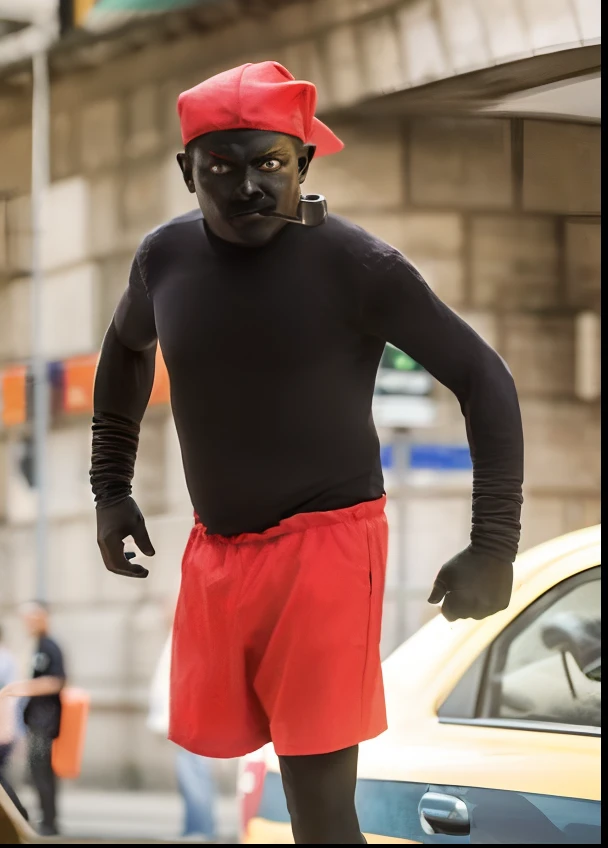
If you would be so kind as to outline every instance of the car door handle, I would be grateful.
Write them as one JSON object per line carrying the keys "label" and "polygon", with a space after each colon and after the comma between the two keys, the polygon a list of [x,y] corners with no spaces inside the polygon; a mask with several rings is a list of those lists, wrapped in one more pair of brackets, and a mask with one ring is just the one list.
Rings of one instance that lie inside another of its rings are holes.
{"label": "car door handle", "polygon": [[470,835],[470,822],[468,809],[464,801],[453,795],[432,792],[428,792],[421,798],[418,809],[421,827],[426,835],[440,835],[459,837]]}

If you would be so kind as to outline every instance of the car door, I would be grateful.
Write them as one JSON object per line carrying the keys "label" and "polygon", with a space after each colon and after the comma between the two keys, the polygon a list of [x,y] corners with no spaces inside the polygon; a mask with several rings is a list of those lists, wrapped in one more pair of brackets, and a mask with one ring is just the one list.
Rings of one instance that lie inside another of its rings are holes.
{"label": "car door", "polygon": [[450,752],[461,751],[463,787],[429,784],[418,805],[424,843],[519,844],[600,844],[600,803],[599,798],[601,659],[601,571],[598,565],[557,584],[514,619],[471,667],[437,711],[442,733],[435,738]]}

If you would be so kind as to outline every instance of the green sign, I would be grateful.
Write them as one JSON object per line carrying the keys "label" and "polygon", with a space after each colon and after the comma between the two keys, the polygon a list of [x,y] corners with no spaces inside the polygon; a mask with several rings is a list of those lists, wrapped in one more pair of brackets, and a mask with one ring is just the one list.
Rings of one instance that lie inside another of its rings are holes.
{"label": "green sign", "polygon": [[179,8],[189,6],[199,5],[207,0],[97,0],[94,7],[96,14],[102,12],[131,12],[140,11],[144,12],[163,11],[168,11]]}
{"label": "green sign", "polygon": [[392,369],[392,370],[408,372],[425,370],[409,356],[390,344],[387,344],[380,364],[380,368]]}
{"label": "green sign", "polygon": [[432,378],[425,369],[409,356],[392,345],[387,344],[382,357],[377,377],[375,390],[377,395],[410,396],[424,396],[429,394],[432,388]]}

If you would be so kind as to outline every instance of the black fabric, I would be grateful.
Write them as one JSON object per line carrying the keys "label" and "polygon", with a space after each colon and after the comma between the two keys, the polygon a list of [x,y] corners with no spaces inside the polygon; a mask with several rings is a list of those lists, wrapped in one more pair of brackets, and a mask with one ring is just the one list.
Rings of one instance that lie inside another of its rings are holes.
{"label": "black fabric", "polygon": [[46,733],[29,729],[28,735],[28,762],[33,782],[39,797],[42,816],[42,827],[52,830],[56,827],[56,779],[52,767],[52,740]]}
{"label": "black fabric", "polygon": [[[51,740],[59,735],[61,715],[61,702],[59,694],[30,697],[24,711],[24,721],[28,728],[47,736]],[[64,661],[62,651],[56,642],[48,636],[40,636],[32,662],[32,675],[34,679],[42,677],[53,677],[65,679]]]}
{"label": "black fabric", "polygon": [[0,777],[1,779],[8,765],[9,760],[13,749],[13,743],[8,744],[0,744]]}
{"label": "black fabric", "polygon": [[96,500],[106,507],[112,506],[122,501],[131,494],[131,484],[139,439],[139,425],[119,416],[105,416],[93,417],[93,438],[96,448],[93,458],[91,473],[96,493]]}
{"label": "black fabric", "polygon": [[[2,749],[9,746],[0,746],[0,785],[25,821],[29,821],[29,816],[27,811],[20,800],[12,786],[3,774],[2,755]],[[1,839],[0,835],[0,844],[2,844]],[[0,823],[0,832],[1,830],[1,821]]]}
{"label": "black fabric", "polygon": [[[225,535],[262,531],[294,513],[342,508],[382,496],[383,484],[378,440],[371,413],[375,376],[386,341],[410,355],[456,395],[464,415],[474,468],[472,544],[477,551],[511,562],[519,542],[523,471],[523,441],[518,401],[512,377],[504,362],[473,330],[435,296],[414,267],[398,251],[354,225],[333,215],[318,229],[287,225],[270,244],[260,248],[238,247],[212,236],[198,211],[171,221],[145,238],[134,260],[130,280],[103,344],[95,387],[92,480],[98,508],[129,494],[138,428],[150,395],[154,374],[154,350],[158,338],[169,371],[173,412],[180,441],[187,483],[195,510],[210,532]],[[104,466],[119,482],[104,480]]]}
{"label": "black fabric", "polygon": [[294,837],[295,844],[364,844],[366,841],[361,833],[355,806],[355,796],[358,756],[358,745],[328,754],[306,756],[283,756],[279,758],[282,779]]}

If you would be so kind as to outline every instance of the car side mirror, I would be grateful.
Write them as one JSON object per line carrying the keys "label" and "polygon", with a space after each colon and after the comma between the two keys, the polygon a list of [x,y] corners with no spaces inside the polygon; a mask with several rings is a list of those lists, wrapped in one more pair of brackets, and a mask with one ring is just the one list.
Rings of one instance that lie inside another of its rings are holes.
{"label": "car side mirror", "polygon": [[542,629],[542,638],[544,646],[550,649],[559,651],[563,654],[570,653],[582,673],[591,680],[601,681],[601,621],[585,618],[574,613],[564,612],[555,615]]}

